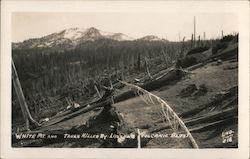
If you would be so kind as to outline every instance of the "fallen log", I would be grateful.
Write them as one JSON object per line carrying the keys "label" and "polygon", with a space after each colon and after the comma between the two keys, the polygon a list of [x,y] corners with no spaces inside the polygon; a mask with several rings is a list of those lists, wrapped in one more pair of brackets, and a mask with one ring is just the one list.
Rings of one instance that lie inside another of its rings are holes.
{"label": "fallen log", "polygon": [[224,109],[234,104],[238,103],[238,96],[237,96],[235,97],[234,97],[223,105],[222,104],[221,109]]}
{"label": "fallen log", "polygon": [[190,129],[189,128],[190,132],[199,132],[204,130],[208,130],[208,129],[217,127],[218,126],[223,124],[224,127],[226,124],[231,124],[237,122],[237,118],[228,118],[230,119],[226,119],[217,121],[210,123],[197,127],[191,128]]}
{"label": "fallen log", "polygon": [[[15,143],[19,141],[32,140],[36,141],[31,143],[33,144],[34,143],[38,145],[43,146],[47,145],[46,144],[44,145],[44,141],[49,143],[62,142],[66,141],[67,137],[65,139],[65,134],[74,134],[81,135],[82,133],[97,134],[99,133],[108,134],[114,129],[109,126],[111,125],[115,128],[117,129],[119,124],[123,123],[123,119],[119,112],[115,110],[117,109],[116,108],[111,106],[112,105],[107,105],[101,112],[94,116],[89,118],[86,122],[85,124],[75,126],[68,128],[63,128],[63,127],[55,129],[42,129],[33,131],[17,133],[12,133],[12,143]],[[27,133],[29,136],[36,135],[37,138],[22,138],[20,139],[16,136],[22,135],[23,133],[25,137]],[[39,134],[42,134],[47,137],[43,137],[38,138]],[[46,136],[56,136],[56,138],[49,138]],[[29,142],[26,144],[30,144]],[[69,140],[72,139],[71,137]],[[85,139],[84,137],[83,140]]]}
{"label": "fallen log", "polygon": [[[235,95],[237,95],[238,86],[234,86],[229,89],[228,90],[226,93],[221,95],[222,96],[219,96],[212,101],[204,105],[198,106],[198,107],[180,114],[180,117],[185,118],[198,113],[205,109],[210,107],[213,106],[221,104],[223,101],[228,99]],[[226,106],[222,106],[223,109]],[[230,101],[229,104],[231,103]]]}
{"label": "fallen log", "polygon": [[[184,73],[181,69],[173,69],[167,72],[167,73],[163,75],[159,78],[157,78],[153,81],[146,83],[141,86],[140,87],[148,91],[152,91],[163,86],[170,84],[179,80],[185,75],[185,71]],[[114,97],[114,102],[117,103],[126,100],[130,98],[135,97],[135,95],[134,91],[130,90],[130,91],[125,92]]]}
{"label": "fallen log", "polygon": [[49,119],[52,120],[56,119],[60,117],[67,116],[67,115],[73,113],[71,112],[76,112],[76,111],[84,109],[88,106],[90,105],[94,105],[99,102],[100,99],[96,99],[96,100],[89,102],[89,104],[85,104],[77,108],[72,109],[68,110],[65,111],[59,114],[57,114]]}
{"label": "fallen log", "polygon": [[196,64],[187,68],[187,70],[191,71],[201,67],[205,65],[205,63],[203,62]]}
{"label": "fallen log", "polygon": [[[184,120],[184,123],[188,125],[186,126],[190,126],[199,123],[203,122],[209,119],[210,120],[215,120],[221,117],[225,118],[230,116],[235,115],[237,107],[233,109],[228,109],[224,111],[220,112],[216,112],[210,113],[209,114],[205,116],[201,116],[197,118],[193,119],[188,119]],[[104,105],[108,105],[108,101],[104,101],[106,102],[98,103],[97,104],[87,107],[86,107],[70,114],[70,115],[65,116],[61,118],[56,119],[50,122],[43,124],[44,125],[40,128],[43,129],[47,127],[58,123],[61,122],[68,120],[75,117],[79,115],[90,111],[96,108],[106,106]],[[167,126],[154,130],[152,132],[159,131],[170,128],[170,125],[167,125]],[[34,131],[38,130],[40,129],[37,129]]]}
{"label": "fallen log", "polygon": [[[71,119],[83,113],[85,113],[93,110],[97,108],[104,107],[112,102],[112,99],[110,102],[110,98],[111,100],[113,94],[113,90],[108,90],[110,91],[106,91],[104,95],[99,99],[89,104],[85,104],[84,106],[80,106],[80,107],[69,110],[66,111],[51,118],[50,117],[50,121],[45,123],[42,123],[41,127],[44,128],[58,123],[61,122]],[[38,128],[34,130],[37,130],[41,128]]]}
{"label": "fallen log", "polygon": [[58,123],[61,122],[71,119],[79,115],[93,110],[100,107],[104,107],[110,103],[110,101],[106,100],[106,101],[99,103],[97,103],[91,106],[88,106],[82,109],[78,109],[80,110],[74,112],[62,117],[60,117],[51,121],[52,122],[45,123],[41,126],[44,128],[48,126],[50,126]]}
{"label": "fallen log", "polygon": [[[42,128],[44,128],[58,123],[63,121],[68,120],[77,116],[83,113],[85,113],[93,110],[100,107],[103,107],[109,103],[109,99],[107,100],[102,98],[98,100],[91,103],[72,110],[64,112],[53,117],[52,117],[50,121],[42,124],[41,127]],[[185,74],[182,70],[178,69],[171,69],[165,74],[160,77],[162,78],[159,78],[153,81],[151,81],[143,85],[142,88],[147,89],[145,90],[151,91],[156,89],[168,83],[181,79],[184,74],[185,76]],[[130,98],[135,97],[135,95],[134,91],[130,90],[114,97],[114,102],[116,103]],[[34,130],[36,130],[41,129],[39,128],[38,128]]]}
{"label": "fallen log", "polygon": [[[231,108],[220,112],[213,112],[196,118],[192,119],[185,119],[184,122],[186,126],[191,126],[197,124],[199,124],[205,122],[209,122],[219,120],[225,119],[232,118],[235,116],[237,116],[238,110],[238,108]],[[171,128],[170,124],[167,125],[159,128],[153,128],[149,131],[152,133],[158,132],[163,130]]]}
{"label": "fallen log", "polygon": [[194,119],[187,119],[186,121],[188,126],[190,126],[204,122],[208,122],[217,120],[221,119],[230,118],[234,116],[237,116],[238,110],[238,108],[229,108],[231,109],[227,109],[220,112],[214,112],[204,115],[201,116]]}

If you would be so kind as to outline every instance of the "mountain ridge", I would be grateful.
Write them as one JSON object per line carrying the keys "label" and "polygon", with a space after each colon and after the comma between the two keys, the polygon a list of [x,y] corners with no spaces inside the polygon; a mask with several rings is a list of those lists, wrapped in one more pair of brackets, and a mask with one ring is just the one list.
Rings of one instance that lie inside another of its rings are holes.
{"label": "mountain ridge", "polygon": [[132,41],[136,40],[149,41],[159,41],[164,40],[152,35],[148,35],[141,38],[136,39],[128,36],[128,35],[122,33],[118,33],[106,32],[93,27],[87,28],[79,28],[75,27],[77,28],[70,28],[59,31],[39,38],[33,38],[25,40],[22,42],[13,42],[12,44],[12,48],[15,49],[22,49],[43,48],[59,48],[57,47],[73,48],[80,44],[80,43],[88,41],[93,41],[101,39],[106,39],[118,41]]}

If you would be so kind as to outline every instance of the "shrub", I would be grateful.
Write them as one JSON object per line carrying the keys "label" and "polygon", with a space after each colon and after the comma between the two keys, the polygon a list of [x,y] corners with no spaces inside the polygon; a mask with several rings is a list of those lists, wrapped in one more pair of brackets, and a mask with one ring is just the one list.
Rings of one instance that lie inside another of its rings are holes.
{"label": "shrub", "polygon": [[235,36],[231,35],[226,35],[228,36],[225,36],[219,41],[223,43],[224,42],[229,42],[233,40]]}
{"label": "shrub", "polygon": [[223,49],[227,47],[227,43],[223,42],[221,43],[219,43],[212,48],[212,54],[218,53],[217,52],[218,50]]}
{"label": "shrub", "polygon": [[199,87],[199,91],[204,92],[202,93],[206,93],[208,90],[205,84],[201,84]]}
{"label": "shrub", "polygon": [[193,92],[194,93],[197,89],[197,86],[194,84],[189,84],[187,87],[182,89],[180,93],[180,96],[185,97],[191,96]]}
{"label": "shrub", "polygon": [[196,48],[195,48],[191,50],[186,54],[189,55],[190,55],[203,52],[209,49],[208,47],[198,47]]}
{"label": "shrub", "polygon": [[197,63],[197,59],[193,57],[185,57],[187,58],[177,60],[176,66],[179,67],[185,68],[193,65]]}
{"label": "shrub", "polygon": [[238,42],[238,34],[236,35],[228,35],[223,37],[219,42],[219,43],[212,48],[212,53],[214,54],[218,52],[218,50],[223,49],[225,49],[228,45],[229,42]]}

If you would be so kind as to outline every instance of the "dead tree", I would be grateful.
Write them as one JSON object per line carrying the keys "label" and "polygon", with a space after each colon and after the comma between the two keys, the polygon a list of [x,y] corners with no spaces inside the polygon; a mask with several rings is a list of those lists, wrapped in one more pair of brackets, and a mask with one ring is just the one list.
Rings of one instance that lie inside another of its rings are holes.
{"label": "dead tree", "polygon": [[137,60],[137,68],[140,72],[141,66],[141,54],[139,52]]}
{"label": "dead tree", "polygon": [[183,37],[181,48],[180,57],[181,60],[184,56],[184,47],[185,37]]}
{"label": "dead tree", "polygon": [[148,63],[148,61],[145,57],[145,62],[147,74],[150,79],[152,79],[152,77],[150,73]]}
{"label": "dead tree", "polygon": [[40,124],[36,121],[32,117],[27,104],[24,96],[20,82],[18,76],[13,60],[12,61],[12,77],[13,83],[16,93],[19,103],[21,107],[21,109],[24,119],[26,123],[26,129],[29,130],[29,123],[30,121],[37,126],[40,126]]}
{"label": "dead tree", "polygon": [[196,26],[195,15],[194,18],[194,48],[196,45]]}
{"label": "dead tree", "polygon": [[179,43],[181,40],[180,31],[179,34]]}
{"label": "dead tree", "polygon": [[163,48],[161,52],[163,56],[164,62],[165,60],[165,63],[168,67],[169,63],[168,58],[166,54],[167,54],[166,51],[167,50]]}
{"label": "dead tree", "polygon": [[199,34],[198,39],[198,47],[202,46],[201,45],[201,39]]}
{"label": "dead tree", "polygon": [[205,31],[203,34],[203,44],[201,45],[206,46],[206,42]]}
{"label": "dead tree", "polygon": [[97,93],[99,98],[101,98],[101,95],[96,85],[94,85],[94,87]]}
{"label": "dead tree", "polygon": [[192,49],[193,47],[193,43],[194,39],[193,41],[194,37],[192,33],[191,40],[191,44],[190,48]]}

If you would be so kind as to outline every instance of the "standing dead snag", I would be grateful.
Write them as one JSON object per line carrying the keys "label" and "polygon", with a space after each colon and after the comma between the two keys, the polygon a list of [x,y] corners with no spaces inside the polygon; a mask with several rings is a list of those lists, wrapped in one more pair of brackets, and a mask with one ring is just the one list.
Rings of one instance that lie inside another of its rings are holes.
{"label": "standing dead snag", "polygon": [[198,47],[202,46],[201,45],[201,38],[199,34],[198,39]]}
{"label": "standing dead snag", "polygon": [[148,65],[148,60],[149,59],[145,58],[145,62],[147,74],[151,80],[152,78],[152,77],[149,71],[149,65],[148,67],[149,63]]}
{"label": "standing dead snag", "polygon": [[169,64],[168,58],[166,54],[166,49],[164,47],[161,52],[163,56],[164,61],[165,61],[166,66],[170,65]]}
{"label": "standing dead snag", "polygon": [[103,88],[105,92],[103,96],[102,97],[98,102],[102,102],[107,100],[108,99],[109,100],[110,98],[112,105],[113,103],[113,99],[114,91],[113,86],[109,87],[103,86]]}
{"label": "standing dead snag", "polygon": [[[113,98],[114,90],[112,82],[110,80],[110,87],[107,87],[103,86],[105,93],[103,97],[99,102],[103,102],[103,100],[107,101],[107,102],[99,112],[96,116],[91,117],[87,122],[87,126],[86,128],[88,129],[89,133],[98,133],[100,130],[102,133],[106,133],[109,135],[107,136],[114,135],[118,135],[118,131],[123,123],[124,122],[122,114],[115,109],[117,108],[113,106],[114,102]],[[114,138],[108,138],[106,141],[106,139],[102,142],[101,147],[117,147],[119,144],[118,139]]]}
{"label": "standing dead snag", "polygon": [[190,49],[194,48],[193,47],[193,42],[194,44],[193,40],[194,41],[193,39],[194,37],[192,33],[191,40]]}
{"label": "standing dead snag", "polygon": [[13,83],[16,93],[19,103],[20,104],[23,116],[26,123],[26,129],[29,130],[29,121],[30,121],[37,126],[41,126],[40,125],[37,121],[36,122],[33,118],[30,113],[27,103],[26,103],[24,95],[22,89],[18,76],[13,60],[12,61],[12,77]]}
{"label": "standing dead snag", "polygon": [[195,15],[194,18],[194,29],[193,42],[195,48],[196,46],[196,26]]}
{"label": "standing dead snag", "polygon": [[139,70],[140,72],[141,66],[141,55],[142,54],[138,53],[137,62],[137,70]]}
{"label": "standing dead snag", "polygon": [[180,58],[184,58],[184,49],[185,45],[184,47],[185,41],[185,37],[183,37],[181,48]]}

